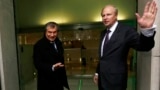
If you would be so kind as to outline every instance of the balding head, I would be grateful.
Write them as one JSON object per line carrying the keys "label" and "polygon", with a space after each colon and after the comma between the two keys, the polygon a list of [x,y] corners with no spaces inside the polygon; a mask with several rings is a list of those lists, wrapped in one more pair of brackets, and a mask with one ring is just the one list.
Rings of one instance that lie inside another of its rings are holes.
{"label": "balding head", "polygon": [[108,8],[114,11],[116,16],[117,14],[118,16],[118,9],[113,5],[106,5],[106,6],[102,8],[101,12],[101,16],[103,11],[103,10],[107,8]]}

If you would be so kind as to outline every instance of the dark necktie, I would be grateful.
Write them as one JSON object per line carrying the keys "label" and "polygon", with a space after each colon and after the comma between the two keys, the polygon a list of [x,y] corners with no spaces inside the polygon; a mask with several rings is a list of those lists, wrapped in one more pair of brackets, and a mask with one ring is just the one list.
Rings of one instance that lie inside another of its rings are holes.
{"label": "dark necktie", "polygon": [[105,34],[105,38],[104,36],[105,40],[103,46],[103,54],[104,52],[104,51],[107,45],[107,43],[109,40],[109,33],[112,31],[108,30],[107,30]]}
{"label": "dark necktie", "polygon": [[53,47],[56,51],[57,52],[58,52],[57,47],[55,42],[50,43],[54,46]]}

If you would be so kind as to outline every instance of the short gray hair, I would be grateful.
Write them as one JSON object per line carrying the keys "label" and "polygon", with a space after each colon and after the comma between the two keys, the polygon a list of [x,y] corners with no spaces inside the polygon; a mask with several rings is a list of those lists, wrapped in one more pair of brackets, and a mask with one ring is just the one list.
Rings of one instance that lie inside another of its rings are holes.
{"label": "short gray hair", "polygon": [[59,29],[59,25],[55,22],[48,22],[47,24],[46,22],[44,29],[45,27],[45,33],[47,29],[47,27],[56,28],[57,28],[57,32]]}

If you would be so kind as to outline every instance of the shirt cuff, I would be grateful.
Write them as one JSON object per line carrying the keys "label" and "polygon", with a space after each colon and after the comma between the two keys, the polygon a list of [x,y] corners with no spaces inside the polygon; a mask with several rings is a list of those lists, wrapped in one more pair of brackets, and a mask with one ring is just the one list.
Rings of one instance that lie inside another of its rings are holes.
{"label": "shirt cuff", "polygon": [[54,65],[52,65],[52,71],[54,71]]}
{"label": "shirt cuff", "polygon": [[143,35],[147,37],[149,37],[153,36],[155,29],[155,28],[158,26],[154,25],[150,28],[141,28],[140,30]]}
{"label": "shirt cuff", "polygon": [[98,76],[98,73],[95,73],[95,76]]}

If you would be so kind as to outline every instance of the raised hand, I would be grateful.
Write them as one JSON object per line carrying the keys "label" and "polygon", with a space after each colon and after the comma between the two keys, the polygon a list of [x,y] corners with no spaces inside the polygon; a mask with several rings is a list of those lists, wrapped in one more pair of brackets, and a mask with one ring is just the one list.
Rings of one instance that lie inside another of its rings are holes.
{"label": "raised hand", "polygon": [[137,13],[136,12],[137,21],[140,27],[143,28],[149,28],[153,26],[156,16],[157,12],[157,7],[155,1],[154,0],[150,2],[146,2],[148,3],[145,5],[144,11],[142,16],[141,16]]}

